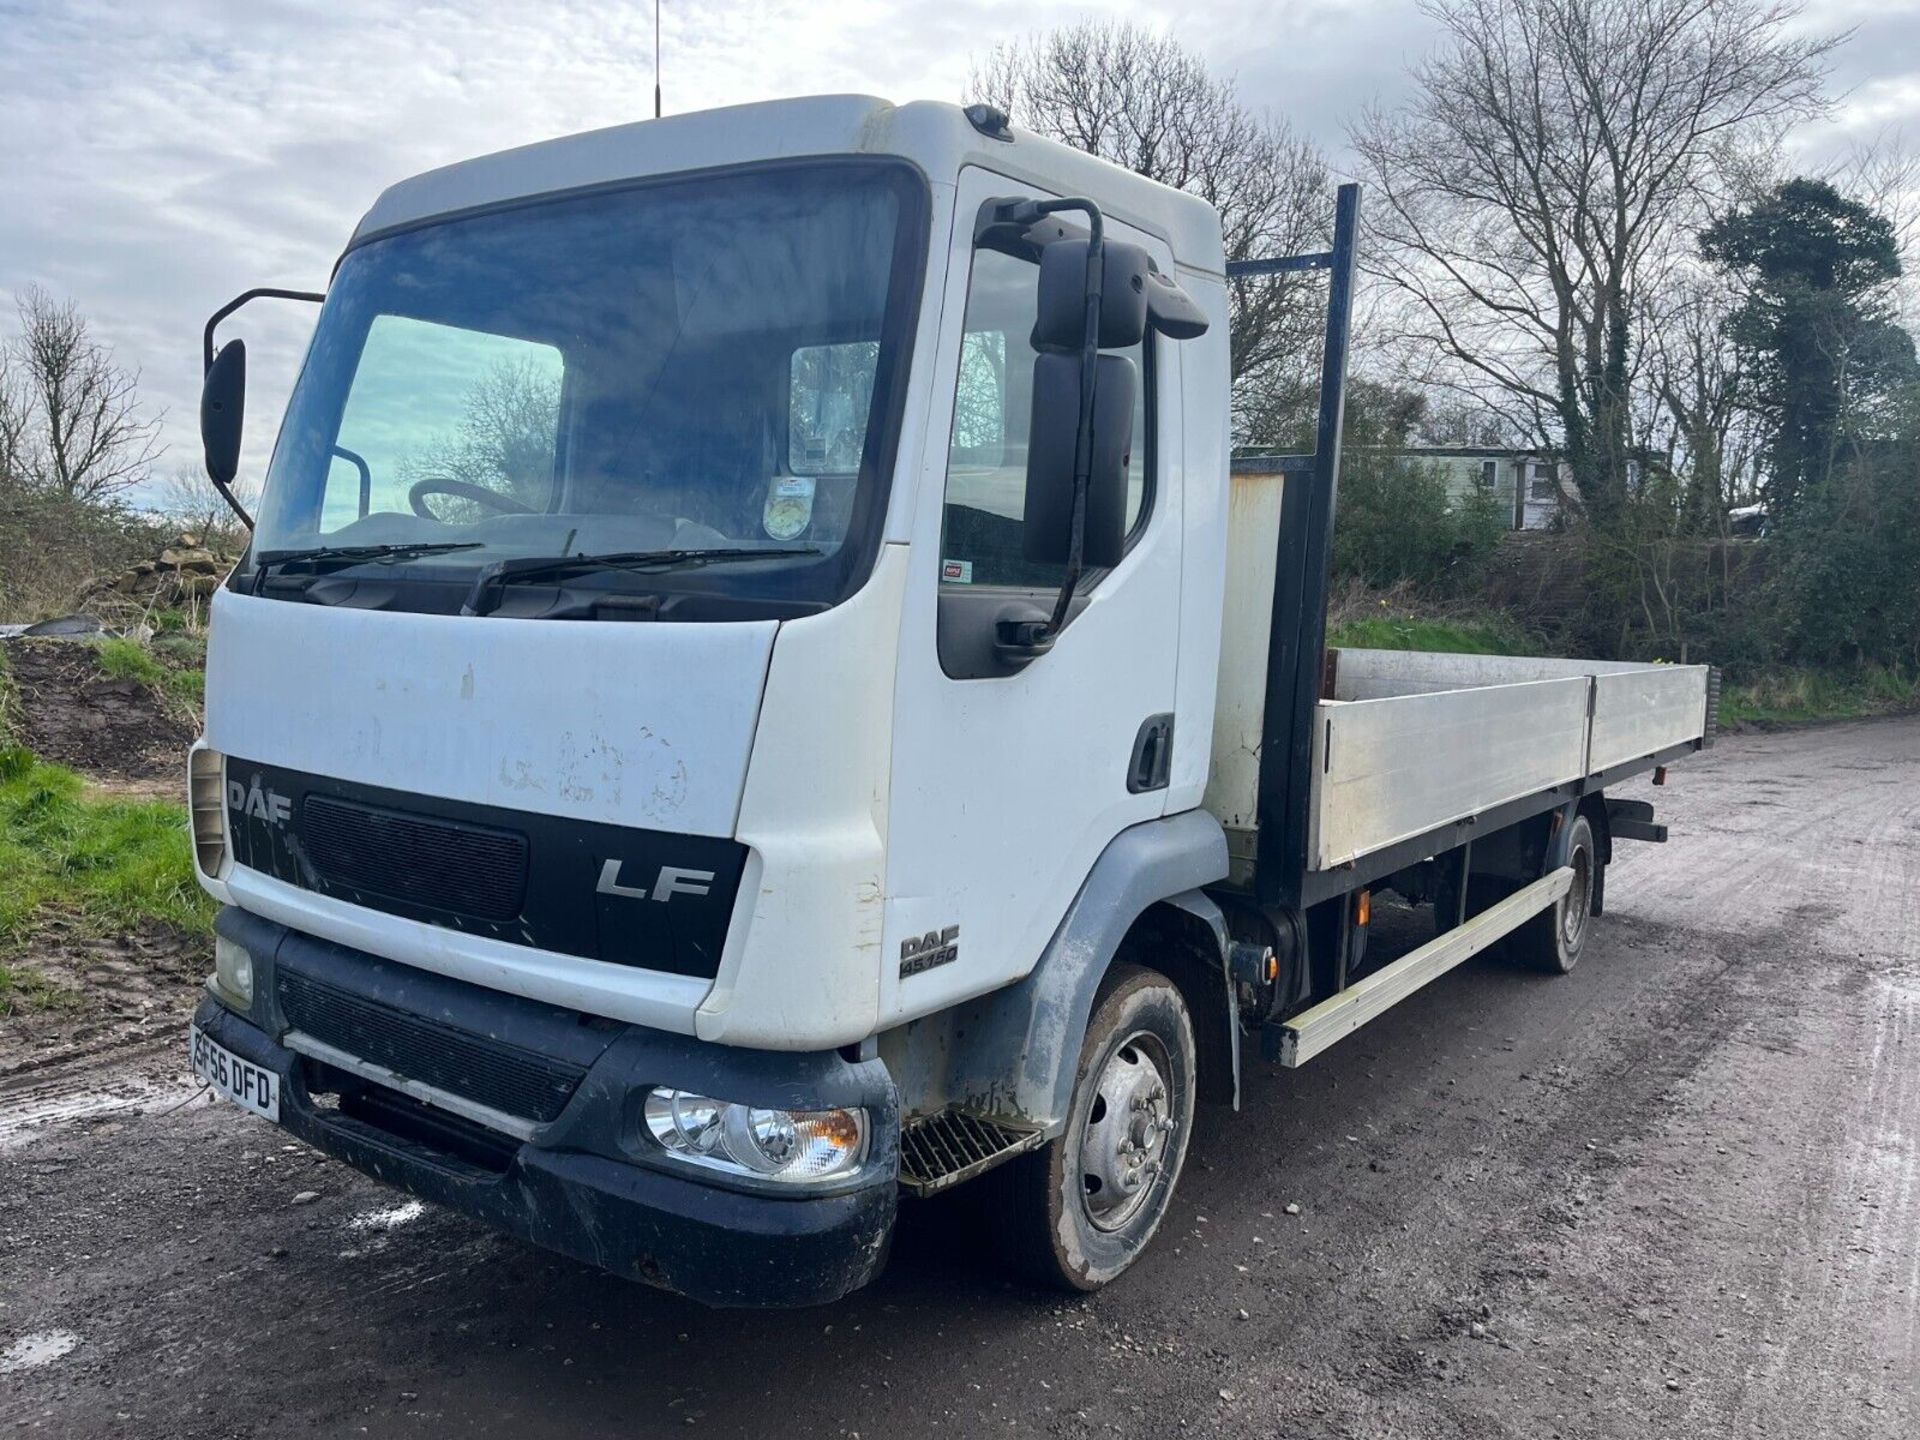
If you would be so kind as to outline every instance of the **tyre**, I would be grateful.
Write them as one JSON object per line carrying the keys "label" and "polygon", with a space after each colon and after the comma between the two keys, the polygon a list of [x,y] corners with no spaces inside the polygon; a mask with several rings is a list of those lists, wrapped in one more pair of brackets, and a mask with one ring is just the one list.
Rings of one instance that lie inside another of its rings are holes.
{"label": "tyre", "polygon": [[1508,954],[1526,966],[1548,973],[1567,974],[1575,968],[1592,928],[1592,906],[1600,863],[1592,824],[1586,815],[1577,815],[1568,834],[1565,864],[1575,872],[1568,893],[1549,909],[1529,919],[1508,937]]}
{"label": "tyre", "polygon": [[1116,965],[1097,998],[1080,1055],[1066,1131],[1050,1143],[995,1172],[1002,1180],[1001,1235],[1014,1269],[1037,1283],[1083,1292],[1099,1289],[1124,1272],[1146,1247],[1166,1214],[1186,1155],[1195,1106],[1196,1050],[1189,1010],[1175,985],[1157,972],[1133,965]]}

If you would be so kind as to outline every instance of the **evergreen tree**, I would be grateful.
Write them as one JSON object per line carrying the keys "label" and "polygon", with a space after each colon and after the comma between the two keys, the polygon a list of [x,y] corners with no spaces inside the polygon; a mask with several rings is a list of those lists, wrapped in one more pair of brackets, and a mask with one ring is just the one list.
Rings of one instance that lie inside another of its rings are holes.
{"label": "evergreen tree", "polygon": [[1912,338],[1893,321],[1888,293],[1902,271],[1894,229],[1889,219],[1842,195],[1824,180],[1789,179],[1746,207],[1718,218],[1700,235],[1703,256],[1734,276],[1746,293],[1729,320],[1729,336],[1742,355],[1754,405],[1769,431],[1766,499],[1776,520],[1785,516],[1827,485],[1838,467],[1858,455],[1861,446],[1894,438],[1902,392],[1920,377]]}

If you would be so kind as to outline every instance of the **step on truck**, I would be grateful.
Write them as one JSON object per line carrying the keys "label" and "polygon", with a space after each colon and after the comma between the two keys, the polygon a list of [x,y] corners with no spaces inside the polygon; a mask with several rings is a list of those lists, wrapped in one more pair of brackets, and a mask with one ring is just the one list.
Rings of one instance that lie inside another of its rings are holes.
{"label": "step on truck", "polygon": [[[198,878],[219,903],[212,974],[190,1031],[191,1065],[220,1094],[372,1177],[584,1262],[716,1305],[829,1302],[876,1277],[902,1200],[977,1183],[993,1248],[1042,1281],[1090,1291],[1126,1271],[1166,1217],[1201,1102],[1235,1105],[1247,1056],[1298,1066],[1481,950],[1561,973],[1581,959],[1616,841],[1663,839],[1650,805],[1609,791],[1708,742],[1713,680],[1706,668],[1326,649],[1324,626],[1359,191],[1342,189],[1327,252],[1228,264],[1218,214],[1201,200],[1017,129],[993,109],[834,96],[716,110],[565,138],[438,169],[387,189],[353,233],[324,293],[249,291],[207,323],[202,421],[208,469],[252,528],[250,548],[212,601],[205,732],[189,761]],[[1328,305],[1316,450],[1234,464],[1229,445],[1229,289],[1277,270],[1325,271]],[[236,499],[246,347],[215,328],[259,296],[322,302],[256,506]],[[1373,896],[1432,907],[1432,940],[1369,956]]]}

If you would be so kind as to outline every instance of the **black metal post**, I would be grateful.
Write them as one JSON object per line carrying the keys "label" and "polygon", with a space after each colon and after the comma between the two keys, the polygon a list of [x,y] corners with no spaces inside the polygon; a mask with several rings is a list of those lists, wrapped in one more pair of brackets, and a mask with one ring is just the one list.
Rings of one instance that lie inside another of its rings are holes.
{"label": "black metal post", "polygon": [[[1299,257],[1331,271],[1315,449],[1309,475],[1289,474],[1284,480],[1276,562],[1259,785],[1256,879],[1259,899],[1268,905],[1300,906],[1307,867],[1313,721],[1321,683],[1333,522],[1336,503],[1361,187],[1348,183],[1338,189],[1332,250],[1323,257]],[[1250,264],[1240,273],[1269,273],[1278,268],[1305,268],[1285,260]]]}

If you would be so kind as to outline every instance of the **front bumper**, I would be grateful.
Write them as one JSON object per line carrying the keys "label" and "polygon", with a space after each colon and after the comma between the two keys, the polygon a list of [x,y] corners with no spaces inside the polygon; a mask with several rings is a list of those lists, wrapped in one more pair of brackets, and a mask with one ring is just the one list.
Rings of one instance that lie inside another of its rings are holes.
{"label": "front bumper", "polygon": [[[896,1209],[897,1102],[882,1065],[839,1057],[740,1051],[632,1027],[602,1027],[599,1052],[559,1113],[510,1136],[347,1077],[284,1043],[291,1028],[277,1001],[277,970],[322,977],[364,1002],[490,1039],[510,1035],[525,1043],[562,1015],[545,1007],[531,1015],[523,1001],[381,961],[230,910],[219,928],[253,954],[256,1000],[245,1017],[209,995],[195,1021],[215,1042],[279,1076],[281,1127],[378,1180],[594,1266],[716,1306],[790,1307],[830,1302],[874,1279],[884,1263]],[[676,1085],[751,1103],[799,1107],[862,1103],[869,1109],[870,1150],[857,1179],[831,1194],[736,1188],[674,1173],[633,1134],[638,1099],[654,1084]]]}

